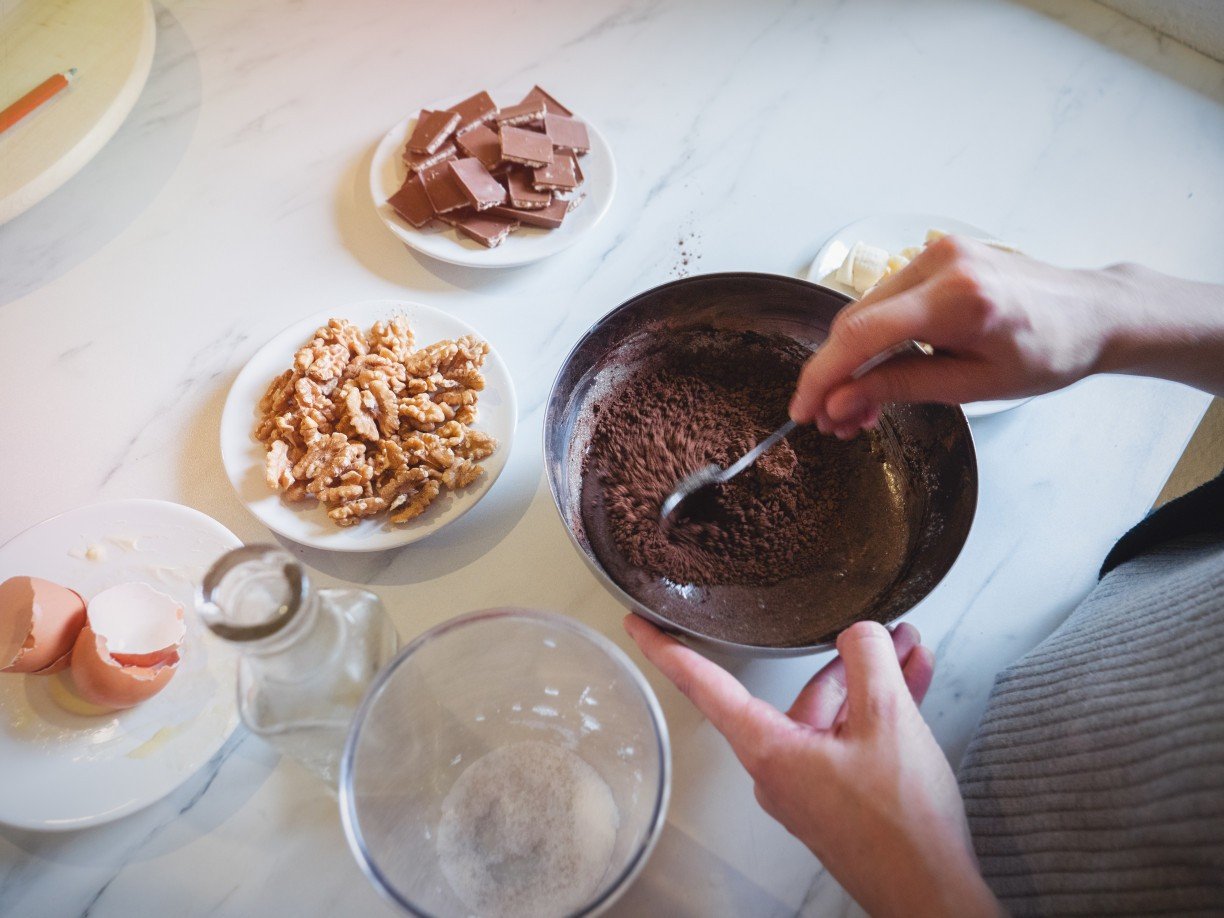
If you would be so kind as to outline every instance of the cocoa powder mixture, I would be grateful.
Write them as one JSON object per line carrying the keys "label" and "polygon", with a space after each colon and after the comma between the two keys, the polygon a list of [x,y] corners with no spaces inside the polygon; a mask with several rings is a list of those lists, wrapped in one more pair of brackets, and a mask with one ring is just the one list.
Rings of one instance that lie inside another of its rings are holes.
{"label": "cocoa powder mixture", "polygon": [[684,516],[665,528],[659,518],[661,502],[684,475],[713,462],[724,467],[786,420],[788,403],[808,350],[787,337],[713,329],[681,331],[593,407],[595,420],[583,471],[582,512],[584,529],[600,562],[621,587],[661,615],[704,634],[741,643],[786,646],[825,640],[854,618],[870,617],[874,601],[901,571],[912,537],[901,494],[877,432],[844,442],[802,427],[729,484],[714,486],[686,504]]}

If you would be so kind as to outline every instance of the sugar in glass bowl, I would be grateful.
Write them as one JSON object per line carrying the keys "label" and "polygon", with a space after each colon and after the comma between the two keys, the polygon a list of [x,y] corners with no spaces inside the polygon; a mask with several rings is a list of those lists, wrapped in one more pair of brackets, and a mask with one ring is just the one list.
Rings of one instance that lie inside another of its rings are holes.
{"label": "sugar in glass bowl", "polygon": [[592,915],[604,910],[624,891],[644,865],[662,828],[670,790],[670,751],[665,721],[652,689],[628,657],[606,637],[567,617],[538,610],[500,609],[467,614],[437,626],[408,645],[371,686],[352,725],[341,764],[341,813],[349,843],[363,871],[386,897],[413,915]]}

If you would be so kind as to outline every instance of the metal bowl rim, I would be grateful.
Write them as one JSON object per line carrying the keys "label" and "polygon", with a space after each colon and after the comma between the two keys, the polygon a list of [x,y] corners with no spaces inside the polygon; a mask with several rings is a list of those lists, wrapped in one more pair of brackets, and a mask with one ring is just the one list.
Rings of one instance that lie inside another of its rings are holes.
{"label": "metal bowl rim", "polygon": [[[626,592],[582,546],[565,516],[549,456],[548,435],[559,383],[580,348],[613,318],[626,311],[640,300],[671,288],[688,285],[696,281],[758,279],[773,282],[780,281],[801,288],[814,288],[844,302],[843,306],[855,301],[845,294],[816,282],[790,276],[763,272],[736,271],[699,274],[666,282],[636,294],[601,316],[578,338],[561,363],[549,388],[540,435],[546,475],[554,508],[572,545],[587,566],[606,589],[631,611],[650,621],[669,633],[682,635],[694,643],[715,648],[728,655],[757,658],[784,658],[810,655],[835,649],[835,641],[783,647],[740,643],[706,635],[662,617]],[[889,623],[899,622],[911,613],[935,591],[956,565],[976,523],[979,493],[979,474],[976,443],[972,427],[961,405],[945,405],[959,416],[967,436],[969,473],[972,483],[970,502],[969,525],[955,559],[932,584],[924,597]]]}

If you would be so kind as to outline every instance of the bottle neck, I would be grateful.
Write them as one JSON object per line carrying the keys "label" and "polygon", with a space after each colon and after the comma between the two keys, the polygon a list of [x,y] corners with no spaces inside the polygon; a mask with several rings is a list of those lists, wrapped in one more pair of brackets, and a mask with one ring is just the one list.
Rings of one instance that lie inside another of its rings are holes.
{"label": "bottle neck", "polygon": [[322,635],[329,616],[321,615],[319,598],[300,564],[284,550],[272,545],[251,545],[232,550],[220,558],[206,574],[197,594],[197,608],[201,619],[215,635],[240,647],[244,654],[268,660],[282,656],[294,657],[294,663],[310,665],[313,660],[298,660],[299,655],[312,658],[318,655],[316,645],[334,645],[335,635]]}

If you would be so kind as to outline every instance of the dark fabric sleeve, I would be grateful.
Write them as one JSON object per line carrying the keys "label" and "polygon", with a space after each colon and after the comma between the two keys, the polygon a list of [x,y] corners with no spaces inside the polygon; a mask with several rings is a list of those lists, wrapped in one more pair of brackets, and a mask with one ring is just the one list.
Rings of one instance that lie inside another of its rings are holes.
{"label": "dark fabric sleeve", "polygon": [[1170,502],[1151,513],[1122,537],[1108,554],[1102,566],[1099,577],[1103,577],[1117,567],[1149,549],[1185,536],[1204,534],[1224,534],[1224,468],[1217,477],[1185,495]]}

